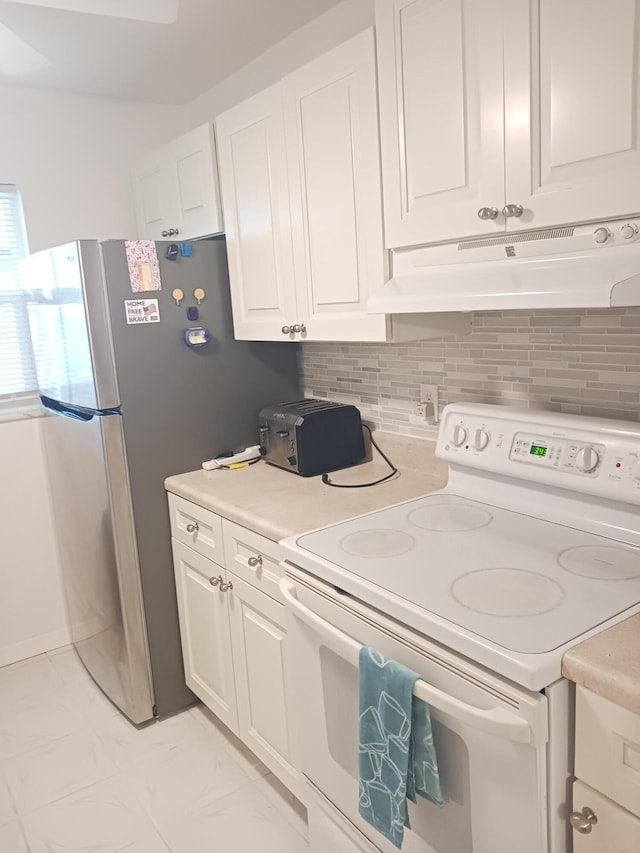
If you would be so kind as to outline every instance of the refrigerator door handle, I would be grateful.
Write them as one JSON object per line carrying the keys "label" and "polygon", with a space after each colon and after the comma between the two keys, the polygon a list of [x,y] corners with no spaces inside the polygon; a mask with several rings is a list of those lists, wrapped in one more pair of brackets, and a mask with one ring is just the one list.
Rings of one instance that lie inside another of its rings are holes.
{"label": "refrigerator door handle", "polygon": [[76,420],[87,422],[91,420],[96,413],[68,406],[64,404],[47,397],[41,396],[41,403],[48,411]]}

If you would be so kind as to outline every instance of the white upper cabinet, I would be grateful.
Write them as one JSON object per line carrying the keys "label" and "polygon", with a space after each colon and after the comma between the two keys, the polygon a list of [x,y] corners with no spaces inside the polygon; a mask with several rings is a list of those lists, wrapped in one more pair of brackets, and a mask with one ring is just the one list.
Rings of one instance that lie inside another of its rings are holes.
{"label": "white upper cabinet", "polygon": [[640,90],[638,76],[640,13],[638,0],[611,0],[603,5],[595,0],[511,0],[505,3],[505,74],[506,202],[523,205],[524,214],[507,222],[510,230],[610,218],[640,211]]}
{"label": "white upper cabinet", "polygon": [[605,5],[591,0],[376,0],[376,11],[386,246],[407,246],[621,216],[640,211],[640,88],[637,84],[638,33],[638,0],[613,0]]}
{"label": "white upper cabinet", "polygon": [[281,331],[284,326],[296,323],[297,308],[294,289],[293,263],[281,86],[277,84],[217,117],[216,126],[218,140],[222,202],[224,210],[235,336],[239,339],[268,340],[283,340],[289,337]]}
{"label": "white upper cabinet", "polygon": [[[376,23],[384,201],[385,242],[389,248],[445,240],[460,234],[491,234],[504,227],[504,219],[498,212],[504,196],[504,154],[502,32],[501,0],[376,0]],[[479,208],[495,209],[496,219],[478,219]]]}
{"label": "white upper cabinet", "polygon": [[297,305],[297,315],[306,326],[309,338],[315,340],[386,340],[386,319],[384,315],[367,315],[365,306],[369,288],[384,281],[385,265],[382,231],[382,204],[380,178],[374,42],[373,31],[367,30],[284,78],[282,82]]}
{"label": "white upper cabinet", "polygon": [[219,233],[223,230],[219,198],[215,148],[212,124],[205,124],[140,159],[133,168],[132,175],[139,238],[157,240],[175,237],[179,239],[190,239]]}

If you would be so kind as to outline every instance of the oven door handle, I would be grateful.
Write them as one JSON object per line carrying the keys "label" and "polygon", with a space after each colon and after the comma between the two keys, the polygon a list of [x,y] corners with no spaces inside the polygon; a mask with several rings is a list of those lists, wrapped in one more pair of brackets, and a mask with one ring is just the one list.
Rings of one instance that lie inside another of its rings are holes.
{"label": "oven door handle", "polygon": [[[450,715],[457,720],[483,732],[491,734],[513,742],[526,743],[533,743],[533,735],[530,725],[526,719],[507,709],[499,706],[488,710],[476,707],[451,696],[421,679],[414,684],[413,694],[434,709]],[[359,655],[362,645],[312,611],[298,600],[295,586],[287,577],[282,577],[279,584],[280,591],[287,606],[299,619],[322,635],[330,649],[357,668],[359,664]]]}

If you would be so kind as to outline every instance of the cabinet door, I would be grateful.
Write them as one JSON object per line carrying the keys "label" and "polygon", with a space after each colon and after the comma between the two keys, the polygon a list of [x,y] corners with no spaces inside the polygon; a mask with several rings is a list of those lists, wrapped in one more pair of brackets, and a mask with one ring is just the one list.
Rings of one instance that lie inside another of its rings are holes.
{"label": "cabinet door", "polygon": [[495,219],[479,219],[478,210],[485,207],[501,211],[504,203],[503,53],[502,0],[375,0],[384,203],[385,242],[389,248],[449,240],[470,235],[488,235],[503,232],[505,219],[500,211]]}
{"label": "cabinet door", "polygon": [[148,155],[137,162],[132,171],[132,178],[138,235],[140,239],[159,240],[164,238],[161,232],[180,227],[178,216],[178,190],[169,161],[164,150],[159,150]]}
{"label": "cabinet door", "polygon": [[578,780],[573,784],[573,811],[581,812],[586,806],[593,811],[597,819],[590,833],[573,832],[573,853],[636,853],[640,848],[640,819]]}
{"label": "cabinet door", "polygon": [[277,84],[216,117],[222,200],[226,231],[235,338],[252,340],[288,340],[290,336],[282,333],[282,326],[298,323],[294,286],[286,160],[281,85]]}
{"label": "cabinet door", "polygon": [[312,340],[384,340],[386,335],[386,317],[366,314],[366,301],[370,287],[383,284],[385,273],[375,71],[374,35],[371,28],[287,76],[282,80],[294,254],[299,317],[307,328],[307,337]]}
{"label": "cabinet door", "polygon": [[219,584],[212,585],[220,575],[226,580],[226,571],[219,566],[173,538],[172,542],[183,657],[187,685],[234,733],[238,734],[238,724],[229,617],[229,593],[220,591]]}
{"label": "cabinet door", "polygon": [[197,128],[169,144],[165,150],[175,187],[176,211],[180,239],[188,239],[220,233],[223,229],[220,206],[213,126],[208,123]]}
{"label": "cabinet door", "polygon": [[592,220],[639,212],[640,208],[640,94],[637,59],[639,53],[640,7],[638,0],[612,0],[603,6],[595,0],[512,0],[505,4],[506,200],[526,208],[522,218],[509,219],[509,228],[518,229]]}
{"label": "cabinet door", "polygon": [[239,736],[284,784],[298,797],[302,798],[302,786],[298,768],[295,726],[290,700],[285,645],[286,639],[284,606],[229,573],[233,583],[233,593],[230,600],[232,640],[238,704]]}

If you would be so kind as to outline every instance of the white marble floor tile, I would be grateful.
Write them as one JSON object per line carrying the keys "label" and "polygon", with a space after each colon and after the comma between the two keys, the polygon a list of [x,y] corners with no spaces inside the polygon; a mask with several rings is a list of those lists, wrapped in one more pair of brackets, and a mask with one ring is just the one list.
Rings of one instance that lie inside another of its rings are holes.
{"label": "white marble floor tile", "polygon": [[286,821],[293,828],[306,839],[308,835],[308,827],[307,808],[270,772],[269,774],[254,782],[256,788],[271,804]]}
{"label": "white marble floor tile", "polygon": [[161,838],[159,834],[154,833],[153,835],[122,848],[121,853],[171,853],[168,847]]}
{"label": "white marble floor tile", "polygon": [[122,769],[139,762],[157,757],[160,752],[169,752],[189,742],[200,741],[204,750],[208,744],[206,733],[189,712],[185,711],[172,717],[137,728],[121,714],[102,719],[96,727],[98,736],[113,759]]}
{"label": "white marble floor tile", "polygon": [[6,760],[1,765],[14,804],[20,816],[116,774],[117,768],[101,743],[93,733],[80,733],[65,736],[46,745]]}
{"label": "white marble floor tile", "polygon": [[17,819],[0,827],[0,850],[3,853],[29,853],[22,831],[20,824]]}
{"label": "white marble floor tile", "polygon": [[65,696],[61,693],[49,698],[31,699],[31,704],[24,703],[21,709],[5,713],[0,702],[0,760],[8,758],[45,745],[66,735],[89,730],[89,724],[85,717],[70,708],[65,701]]}
{"label": "white marble floor tile", "polygon": [[251,750],[244,744],[213,714],[203,704],[198,704],[191,709],[191,713],[210,737],[214,738],[216,742],[253,781],[267,774],[269,770]]}
{"label": "white marble floor tile", "polygon": [[5,782],[1,774],[0,775],[0,827],[16,818],[16,813]]}
{"label": "white marble floor tile", "polygon": [[23,818],[24,830],[31,853],[117,853],[122,850],[138,853],[166,853],[166,849],[146,814],[136,800],[123,778],[118,776],[77,792],[30,814]]}
{"label": "white marble floor tile", "polygon": [[186,819],[174,822],[160,827],[160,831],[173,853],[204,853],[208,851],[220,851],[226,853],[246,853],[253,850],[262,853],[309,853],[307,842],[287,824],[253,785],[222,799]]}
{"label": "white marble floor tile", "polygon": [[251,784],[250,780],[230,758],[212,744],[197,741],[186,743],[167,751],[160,750],[157,754],[127,768],[127,779],[138,799],[157,826],[168,821],[184,818],[208,806],[229,793]]}
{"label": "white marble floor tile", "polygon": [[0,696],[2,700],[1,709],[2,713],[9,713],[22,710],[26,707],[32,707],[42,701],[49,701],[60,694],[63,686],[59,677],[51,662],[46,655],[41,655],[0,669]]}

